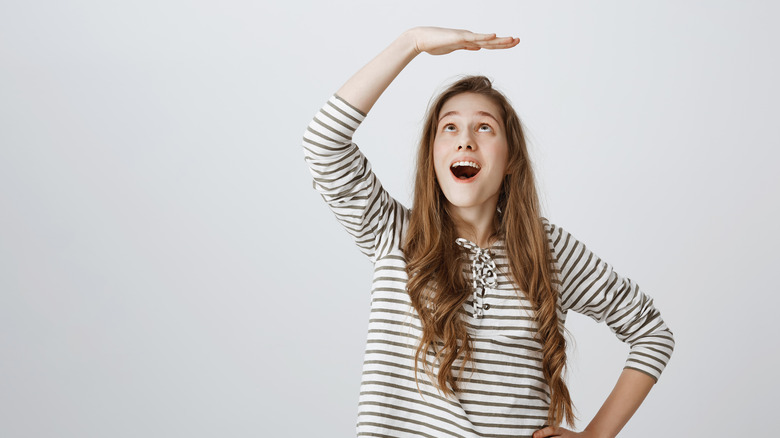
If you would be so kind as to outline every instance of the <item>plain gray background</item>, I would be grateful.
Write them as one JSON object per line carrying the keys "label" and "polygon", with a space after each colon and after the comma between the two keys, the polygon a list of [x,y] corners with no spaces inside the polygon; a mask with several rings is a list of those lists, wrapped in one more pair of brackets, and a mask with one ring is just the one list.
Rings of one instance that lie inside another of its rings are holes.
{"label": "plain gray background", "polygon": [[[303,129],[322,103],[350,76],[405,29],[419,24],[458,27],[522,38],[514,50],[417,57],[380,100],[355,137],[387,189],[409,206],[413,155],[425,108],[433,93],[461,73],[485,73],[510,97],[527,127],[546,214],[651,294],[677,339],[676,352],[660,380],[621,437],[762,435],[780,426],[776,416],[779,358],[776,324],[780,201],[778,166],[780,8],[771,1],[426,2],[100,1],[46,1],[0,3],[0,434],[4,437],[353,436],[373,269],[312,189],[300,146]],[[604,326],[571,312],[567,326],[574,335],[569,383],[584,428],[613,386],[629,350]]]}

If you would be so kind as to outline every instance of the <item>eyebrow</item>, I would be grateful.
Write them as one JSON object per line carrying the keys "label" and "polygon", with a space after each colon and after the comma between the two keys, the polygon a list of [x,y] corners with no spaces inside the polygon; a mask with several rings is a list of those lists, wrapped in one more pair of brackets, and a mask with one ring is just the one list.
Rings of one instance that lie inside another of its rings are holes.
{"label": "eyebrow", "polygon": [[[484,111],[477,111],[476,113],[477,115],[486,116],[491,118],[497,123],[500,125],[500,123],[493,115],[488,112]],[[441,122],[444,118],[449,116],[452,115],[460,115],[460,113],[456,111],[449,111],[441,116],[438,121],[437,124]]]}

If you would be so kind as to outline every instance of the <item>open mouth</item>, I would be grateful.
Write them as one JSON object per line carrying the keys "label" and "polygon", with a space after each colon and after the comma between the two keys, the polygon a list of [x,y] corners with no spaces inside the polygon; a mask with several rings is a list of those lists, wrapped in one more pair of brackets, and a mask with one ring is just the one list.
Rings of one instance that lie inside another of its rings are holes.
{"label": "open mouth", "polygon": [[450,168],[451,171],[455,177],[461,180],[467,180],[472,178],[478,174],[480,170],[480,166],[476,163],[471,161],[457,161],[452,164]]}

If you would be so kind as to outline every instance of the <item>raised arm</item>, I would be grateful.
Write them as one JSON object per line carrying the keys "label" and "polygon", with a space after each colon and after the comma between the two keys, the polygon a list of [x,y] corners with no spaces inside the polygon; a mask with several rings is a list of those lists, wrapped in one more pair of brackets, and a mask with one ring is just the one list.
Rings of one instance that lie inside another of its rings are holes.
{"label": "raised arm", "polygon": [[503,49],[513,47],[519,43],[519,39],[511,37],[498,37],[494,34],[479,34],[464,30],[430,27],[417,27],[404,32],[377,56],[355,74],[335,93],[364,113],[368,113],[378,98],[409,62],[422,52],[437,55],[447,54],[457,50]]}
{"label": "raised arm", "polygon": [[493,34],[476,34],[463,30],[422,27],[406,31],[344,84],[319,111],[308,125],[303,137],[304,155],[313,177],[313,186],[322,196],[341,224],[353,237],[360,250],[373,261],[387,253],[400,238],[400,232],[408,211],[385,191],[374,174],[367,159],[352,141],[353,134],[381,94],[404,67],[419,53],[444,54],[460,49],[470,50],[508,48],[517,45],[519,40],[511,37],[498,38]]}

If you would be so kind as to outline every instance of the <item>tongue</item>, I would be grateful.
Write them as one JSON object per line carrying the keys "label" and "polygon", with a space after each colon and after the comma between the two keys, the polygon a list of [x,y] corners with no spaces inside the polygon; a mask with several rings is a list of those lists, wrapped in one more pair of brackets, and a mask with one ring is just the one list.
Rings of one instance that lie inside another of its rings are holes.
{"label": "tongue", "polygon": [[478,169],[468,166],[459,166],[452,169],[453,174],[458,178],[463,180],[468,179],[474,176],[478,173]]}

